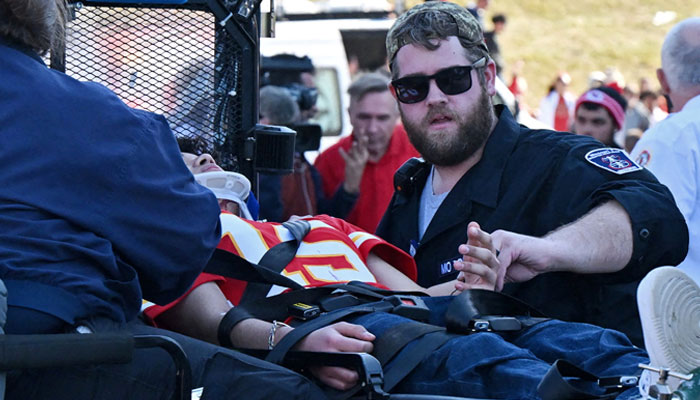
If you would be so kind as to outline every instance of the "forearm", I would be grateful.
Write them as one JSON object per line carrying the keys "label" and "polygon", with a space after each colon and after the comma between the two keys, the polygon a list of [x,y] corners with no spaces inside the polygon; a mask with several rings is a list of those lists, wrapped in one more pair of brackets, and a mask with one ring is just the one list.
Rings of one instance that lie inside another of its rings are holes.
{"label": "forearm", "polygon": [[[230,335],[231,341],[236,348],[268,349],[272,323],[257,319],[246,319],[236,324]],[[277,344],[286,334],[290,332],[293,328],[282,326],[278,326],[275,330],[273,344]]]}
{"label": "forearm", "polygon": [[445,296],[454,294],[455,290],[455,281],[446,282],[432,286],[427,289],[419,285],[408,277],[373,253],[370,253],[367,260],[367,265],[377,281],[391,290],[400,291],[423,292],[430,296]]}
{"label": "forearm", "polygon": [[229,303],[215,282],[206,282],[193,290],[176,305],[158,317],[158,323],[171,330],[212,343],[218,344],[217,333],[219,323],[225,314],[231,307]]}
{"label": "forearm", "polygon": [[448,296],[453,295],[458,293],[455,287],[456,281],[452,280],[444,283],[437,284],[426,289],[427,294],[430,296]]}
{"label": "forearm", "polygon": [[367,265],[377,282],[392,290],[399,291],[417,291],[424,292],[425,289],[413,281],[401,272],[372,252],[371,251],[367,258]]}
{"label": "forearm", "polygon": [[[197,287],[186,297],[175,306],[161,315],[158,320],[165,326],[180,333],[213,343],[218,344],[218,327],[225,313],[232,307],[215,282],[207,282]],[[231,342],[235,347],[246,348],[267,349],[270,334],[271,322],[250,318],[242,321],[235,325],[230,335]],[[274,340],[275,344],[292,329],[283,326],[276,329]]]}
{"label": "forearm", "polygon": [[617,201],[611,200],[597,207],[576,221],[551,232],[544,237],[549,249],[548,254],[549,258],[546,264],[550,266],[550,271],[564,271],[580,273],[609,273],[619,271],[629,263],[633,250],[633,238],[631,220],[625,209]]}

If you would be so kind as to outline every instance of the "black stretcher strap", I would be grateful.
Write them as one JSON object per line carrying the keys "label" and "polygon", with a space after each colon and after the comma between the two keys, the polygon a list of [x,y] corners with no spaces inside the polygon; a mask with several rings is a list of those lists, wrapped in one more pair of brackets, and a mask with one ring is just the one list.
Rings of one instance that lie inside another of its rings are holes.
{"label": "black stretcher strap", "polygon": [[395,357],[388,370],[385,369],[383,390],[389,392],[429,355],[440,347],[450,339],[457,336],[443,331],[437,331],[426,334],[418,339],[411,349],[411,351],[403,351]]}
{"label": "black stretcher strap", "polygon": [[361,281],[349,281],[346,285],[353,288],[357,287],[366,289],[366,290],[371,292],[382,297],[386,297],[397,294],[423,297],[427,297],[429,295],[425,292],[409,291],[398,291],[387,289],[380,288]]}
{"label": "black stretcher strap", "polygon": [[280,273],[295,258],[298,248],[306,235],[310,230],[310,224],[304,220],[296,221],[289,221],[282,224],[293,235],[294,239],[275,245],[264,254],[258,264],[253,263],[235,254],[220,249],[216,249],[204,270],[205,272],[249,282],[241,299],[241,303],[265,297],[273,284],[294,289],[300,289],[304,287]]}
{"label": "black stretcher strap", "polygon": [[[218,340],[221,345],[227,347],[234,347],[230,340],[230,333],[236,324],[245,319],[256,318],[267,321],[278,320],[286,320],[289,316],[289,305],[298,303],[309,304],[323,304],[337,306],[333,308],[324,308],[323,311],[327,312],[379,302],[390,299],[373,291],[375,288],[369,285],[336,284],[308,288],[301,290],[295,290],[270,297],[264,297],[240,306],[233,307],[225,314],[218,326]],[[347,297],[351,297],[353,301],[349,306],[340,307],[343,303],[347,304]],[[337,298],[343,300],[335,303],[326,300],[332,300]],[[382,310],[390,310],[388,305],[383,305]],[[332,294],[337,291],[346,293],[344,294]],[[381,291],[387,293],[396,293],[388,291]],[[391,304],[394,308],[397,304]]]}
{"label": "black stretcher strap", "polygon": [[[452,300],[445,314],[446,326],[448,331],[458,333],[471,333],[475,331],[474,321],[483,318],[488,325],[516,325],[520,328],[527,327],[549,320],[542,313],[523,302],[515,298],[499,292],[479,289],[472,289],[463,292]],[[497,326],[490,326],[490,330],[515,330],[513,329],[502,329]],[[493,318],[493,316],[504,316],[504,318]]]}
{"label": "black stretcher strap", "polygon": [[287,221],[282,224],[292,235],[297,243],[300,244],[309,232],[311,229],[310,223],[305,220],[300,219],[292,221]]}
{"label": "black stretcher strap", "polygon": [[231,307],[225,314],[219,323],[217,331],[217,337],[220,345],[224,347],[231,348],[235,347],[230,339],[230,335],[236,324],[246,319],[254,318],[254,316],[249,313],[243,307]]}
{"label": "black stretcher strap", "polygon": [[[236,324],[246,319],[255,318],[268,321],[279,320],[286,320],[289,316],[289,305],[297,303],[310,304],[316,304],[321,298],[328,297],[332,297],[331,293],[339,289],[344,290],[347,286],[343,284],[337,284],[291,291],[271,297],[263,297],[245,304],[233,307],[224,315],[218,326],[218,336],[219,344],[225,347],[233,348],[234,347],[230,340],[230,334]],[[353,303],[354,307],[360,306],[369,302],[363,302],[356,298],[354,299],[358,302]],[[384,298],[380,296],[378,299],[371,297],[374,302],[380,301]],[[352,307],[344,307],[341,309],[348,309]],[[327,316],[322,317],[330,321]],[[363,288],[360,293],[365,293]],[[323,311],[335,311],[336,309]],[[318,316],[316,319],[323,318]],[[335,320],[326,324],[337,321]]]}
{"label": "black stretcher strap", "polygon": [[[550,368],[538,386],[537,391],[543,400],[563,400],[586,399],[614,399],[622,392],[637,385],[639,379],[635,376],[628,376],[608,377],[600,378],[576,366],[565,360],[559,359]],[[576,387],[570,383],[570,378],[595,384],[601,389],[597,393],[591,393]]]}
{"label": "black stretcher strap", "polygon": [[303,287],[289,278],[276,272],[262,266],[254,264],[235,254],[220,249],[216,249],[213,254],[203,272],[205,272],[230,278],[245,281],[250,283],[255,282],[268,284],[272,284],[295,289],[301,289]]}
{"label": "black stretcher strap", "polygon": [[231,308],[224,316],[220,322],[218,328],[218,338],[220,345],[231,348],[234,347],[230,340],[230,334],[236,324],[246,319],[255,318],[268,321],[279,320],[285,320],[289,315],[288,305],[299,302],[307,304],[313,304],[320,297],[330,294],[335,288],[327,287],[310,288],[283,293],[279,295],[250,302],[244,306],[236,306]]}
{"label": "black stretcher strap", "polygon": [[[311,228],[309,222],[304,220],[297,220],[293,221],[287,221],[282,224],[293,236],[292,240],[279,243],[268,250],[258,262],[259,266],[275,272],[280,276],[285,267],[296,257],[297,251],[303,240]],[[240,301],[243,304],[262,297],[266,297],[275,282],[271,282],[267,283],[248,283]],[[297,284],[296,286],[283,285],[289,287],[297,289],[302,286]]]}
{"label": "black stretcher strap", "polygon": [[410,321],[405,323],[396,325],[390,328],[386,331],[374,341],[374,350],[372,354],[382,365],[386,365],[395,355],[399,353],[401,349],[410,342],[432,332],[441,331],[446,330],[441,327],[413,321]]}
{"label": "black stretcher strap", "polygon": [[[268,321],[277,320],[284,320],[289,317],[289,305],[297,303],[320,305],[321,303],[328,304],[332,302],[323,300],[343,296],[339,294],[331,295],[335,292],[346,293],[354,296],[356,301],[349,305],[353,306],[380,301],[393,294],[404,294],[401,292],[394,292],[386,291],[387,296],[382,295],[375,292],[373,287],[369,285],[364,286],[360,285],[355,285],[353,281],[349,283],[333,284],[290,291],[271,297],[262,297],[238,307],[242,307],[254,317]],[[323,308],[324,312],[334,311],[339,308]]]}

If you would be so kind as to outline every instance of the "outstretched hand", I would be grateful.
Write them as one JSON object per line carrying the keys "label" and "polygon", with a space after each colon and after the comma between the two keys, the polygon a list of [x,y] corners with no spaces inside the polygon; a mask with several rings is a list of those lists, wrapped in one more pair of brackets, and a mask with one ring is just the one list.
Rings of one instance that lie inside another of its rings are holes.
{"label": "outstretched hand", "polygon": [[499,276],[503,274],[500,262],[497,256],[497,248],[494,244],[491,235],[481,229],[478,223],[474,222],[470,222],[467,229],[467,235],[468,239],[467,244],[460,245],[458,249],[463,258],[454,263],[454,268],[460,272],[454,287],[458,291],[475,288],[493,290],[502,288],[497,286]]}
{"label": "outstretched hand", "polygon": [[[329,352],[370,352],[374,349],[372,342],[376,337],[361,326],[344,322],[339,322],[312,332],[299,342],[295,349],[306,351]],[[310,367],[311,372],[325,384],[337,390],[347,390],[357,384],[359,377],[356,371],[341,367],[321,366]]]}
{"label": "outstretched hand", "polygon": [[551,263],[552,243],[545,238],[540,238],[524,235],[502,230],[492,232],[491,236],[496,247],[500,249],[499,261],[503,268],[503,272],[499,278],[496,287],[500,290],[505,282],[520,282],[527,281],[542,273],[549,271]]}

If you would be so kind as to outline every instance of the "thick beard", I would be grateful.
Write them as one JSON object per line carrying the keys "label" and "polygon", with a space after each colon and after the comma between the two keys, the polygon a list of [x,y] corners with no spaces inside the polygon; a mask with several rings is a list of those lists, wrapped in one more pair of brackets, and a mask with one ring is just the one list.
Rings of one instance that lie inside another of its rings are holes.
{"label": "thick beard", "polygon": [[[404,127],[412,144],[425,160],[437,166],[454,166],[470,158],[484,144],[490,133],[495,114],[490,99],[486,93],[482,91],[474,109],[466,115],[458,115],[446,108],[437,108],[430,110],[420,123],[416,123],[406,118],[401,107],[400,109]],[[440,113],[448,115],[457,122],[457,132],[442,132],[431,134],[426,131],[435,113]]]}

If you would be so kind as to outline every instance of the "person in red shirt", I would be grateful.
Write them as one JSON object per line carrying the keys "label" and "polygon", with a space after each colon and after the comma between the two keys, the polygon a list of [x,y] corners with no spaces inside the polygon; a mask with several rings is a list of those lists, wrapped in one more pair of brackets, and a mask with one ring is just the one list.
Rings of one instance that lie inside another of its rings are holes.
{"label": "person in red shirt", "polygon": [[348,89],[351,99],[348,111],[353,129],[353,134],[342,139],[319,155],[315,162],[315,166],[320,173],[325,196],[331,200],[330,214],[345,220],[369,232],[374,232],[393,194],[393,173],[409,158],[418,156],[417,152],[410,143],[402,126],[397,124],[399,114],[397,106],[388,88],[389,79],[383,75],[376,73],[361,75]]}

